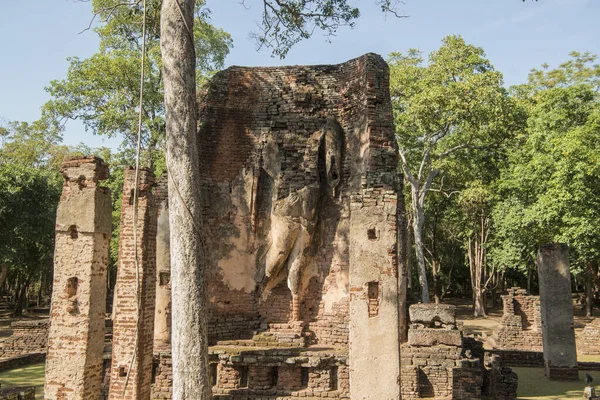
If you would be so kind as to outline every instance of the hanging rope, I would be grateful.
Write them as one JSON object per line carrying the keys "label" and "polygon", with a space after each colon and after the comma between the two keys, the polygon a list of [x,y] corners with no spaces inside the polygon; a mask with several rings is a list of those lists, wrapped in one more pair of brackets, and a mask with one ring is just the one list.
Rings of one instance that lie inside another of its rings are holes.
{"label": "hanging rope", "polygon": [[143,0],[142,5],[143,12],[142,29],[142,48],[141,61],[140,84],[139,109],[135,166],[134,188],[133,195],[133,207],[134,211],[133,220],[134,263],[136,279],[136,313],[137,317],[135,330],[133,351],[123,389],[122,398],[124,398],[127,388],[131,371],[136,358],[137,352],[140,323],[141,300],[140,289],[140,270],[138,248],[138,212],[139,192],[138,188],[139,184],[141,141],[143,114],[143,102],[144,90],[145,68],[146,44],[146,0]]}

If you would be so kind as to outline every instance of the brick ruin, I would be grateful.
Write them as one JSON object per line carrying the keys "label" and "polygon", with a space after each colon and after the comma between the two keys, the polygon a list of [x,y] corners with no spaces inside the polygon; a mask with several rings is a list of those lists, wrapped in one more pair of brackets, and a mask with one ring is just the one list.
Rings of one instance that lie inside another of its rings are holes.
{"label": "brick ruin", "polygon": [[[199,138],[200,158],[207,168],[202,169],[201,193],[204,201],[204,225],[209,227],[208,296],[210,300],[208,325],[216,393],[232,397],[271,394],[339,398],[396,398],[399,392],[397,379],[399,371],[396,245],[396,198],[400,185],[396,171],[397,155],[389,92],[388,67],[379,56],[367,55],[338,65],[304,67],[254,68],[233,67],[216,74],[201,102]],[[390,366],[375,373],[370,366],[373,362]]]}
{"label": "brick ruin", "polygon": [[100,399],[103,368],[103,353],[105,330],[105,313],[108,259],[112,208],[109,190],[99,184],[108,177],[108,166],[97,157],[78,157],[64,162],[61,171],[64,178],[63,190],[57,212],[54,266],[54,275],[46,367],[45,398],[50,400],[71,399]]}
{"label": "brick ruin", "polygon": [[136,176],[134,168],[126,168],[124,172],[124,183],[121,213],[120,247],[114,300],[113,319],[112,360],[109,393],[109,399],[149,399],[152,381],[156,280],[156,248],[157,212],[152,191],[154,180],[152,172],[145,169],[139,170],[137,200],[134,195]]}
{"label": "brick ruin", "polygon": [[10,328],[13,334],[0,340],[0,360],[25,355],[36,353],[45,353],[47,348],[48,332],[48,326],[49,324],[47,320],[35,320],[33,321],[16,321],[11,323]]}
{"label": "brick ruin", "polygon": [[458,329],[455,318],[456,310],[455,306],[438,304],[416,304],[409,307],[410,323],[407,342],[401,345],[401,373],[402,399],[419,399],[424,398],[447,399],[480,399],[484,396],[492,396],[497,399],[516,399],[517,391],[517,375],[504,365],[500,357],[484,350],[482,343],[471,337],[463,337],[462,331]]}
{"label": "brick ruin", "polygon": [[540,352],[543,350],[542,341],[542,328],[541,321],[540,300],[539,296],[527,295],[527,290],[515,287],[507,290],[507,294],[502,296],[503,306],[503,315],[500,324],[501,326],[493,333],[494,348],[510,350],[537,351]]}
{"label": "brick ruin", "polygon": [[[198,187],[203,203],[203,224],[207,229],[207,271],[210,380],[214,399],[280,398],[391,399],[432,397],[479,399],[482,393],[503,393],[506,399],[515,398],[516,378],[503,364],[457,330],[452,306],[411,307],[412,324],[408,342],[400,350],[397,267],[397,195],[402,189],[397,170],[397,153],[389,91],[388,68],[380,56],[369,54],[339,65],[262,68],[232,67],[215,75],[199,102],[199,151],[202,168]],[[165,176],[155,182],[149,172],[140,170],[137,251],[133,241],[132,168],[125,171],[118,273],[114,299],[112,342],[104,356],[99,336],[104,337],[104,307],[107,255],[111,213],[108,192],[97,184],[107,176],[106,166],[98,158],[78,158],[65,162],[65,186],[58,213],[54,287],[46,384],[47,398],[84,399],[114,398],[171,399],[172,361],[170,352],[171,308],[168,209]],[[139,267],[136,275],[133,253],[138,252]],[[138,292],[142,307],[135,307]]]}
{"label": "brick ruin", "polygon": [[595,318],[592,322],[588,323],[576,336],[577,350],[579,354],[583,354],[596,355],[600,354],[600,340],[597,339],[600,338],[600,318]]}

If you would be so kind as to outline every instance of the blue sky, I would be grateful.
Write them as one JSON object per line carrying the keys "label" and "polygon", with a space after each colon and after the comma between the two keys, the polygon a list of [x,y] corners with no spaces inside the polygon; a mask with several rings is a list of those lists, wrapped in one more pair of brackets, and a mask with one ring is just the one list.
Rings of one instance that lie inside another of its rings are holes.
{"label": "blue sky", "polygon": [[[234,39],[234,47],[226,61],[227,65],[249,65],[322,64],[339,63],[367,52],[375,52],[385,57],[391,52],[417,48],[427,53],[439,47],[443,36],[460,33],[467,42],[484,48],[488,57],[498,70],[504,74],[506,85],[525,82],[529,70],[546,62],[553,66],[565,61],[572,50],[600,53],[600,0],[544,0],[523,2],[519,0],[406,0],[399,10],[411,17],[399,19],[383,14],[373,0],[348,0],[361,7],[362,16],[354,29],[341,29],[330,44],[318,31],[312,39],[301,43],[292,49],[285,60],[271,58],[268,49],[257,52],[249,34],[255,29],[260,16],[260,0],[245,0],[247,9],[237,0],[207,0],[208,5],[212,12],[212,23],[228,31]],[[79,34],[91,20],[90,3],[73,0],[0,0],[0,119],[32,121],[38,118],[40,108],[48,98],[44,88],[51,80],[65,78],[68,63],[65,59],[70,56],[87,57],[96,52],[98,42],[94,33],[90,31]],[[72,145],[83,142],[90,146],[118,146],[119,139],[107,140],[93,135],[77,123],[68,123],[64,138],[65,143]]]}

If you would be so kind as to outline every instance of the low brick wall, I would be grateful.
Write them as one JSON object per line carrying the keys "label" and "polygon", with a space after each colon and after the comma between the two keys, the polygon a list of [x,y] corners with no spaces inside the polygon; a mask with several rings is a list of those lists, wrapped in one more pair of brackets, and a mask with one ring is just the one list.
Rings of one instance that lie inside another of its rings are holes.
{"label": "low brick wall", "polygon": [[168,351],[164,353],[154,354],[153,361],[153,378],[151,399],[153,400],[172,399],[172,360],[171,355]]}
{"label": "low brick wall", "polygon": [[46,353],[31,353],[33,354],[28,354],[9,358],[0,360],[0,372],[6,371],[14,369],[33,364],[44,362],[46,358]]}
{"label": "low brick wall", "polygon": [[526,290],[518,288],[512,288],[507,291],[507,294],[502,296],[503,304],[503,315],[500,326],[494,333],[493,338],[496,348],[510,350],[538,351],[542,351],[542,337],[540,303],[539,296],[526,295]]}
{"label": "low brick wall", "polygon": [[44,320],[26,321],[18,321],[11,324],[12,335],[0,341],[0,359],[9,358],[26,354],[35,353],[45,353],[47,349],[47,345],[49,321],[45,319]]}
{"label": "low brick wall", "polygon": [[591,355],[600,355],[600,340],[597,339],[600,337],[600,318],[596,318],[590,323],[586,324],[586,325],[582,331],[576,333],[577,352],[578,354]]}
{"label": "low brick wall", "polygon": [[495,349],[488,352],[499,356],[502,360],[504,366],[515,367],[544,367],[543,352],[519,350],[507,350]]}
{"label": "low brick wall", "polygon": [[14,388],[0,389],[0,400],[35,400],[35,387],[16,387]]}

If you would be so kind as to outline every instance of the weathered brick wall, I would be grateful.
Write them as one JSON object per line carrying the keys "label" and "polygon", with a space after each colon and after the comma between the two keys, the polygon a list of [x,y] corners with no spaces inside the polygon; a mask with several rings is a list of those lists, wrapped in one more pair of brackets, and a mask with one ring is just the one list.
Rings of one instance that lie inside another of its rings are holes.
{"label": "weathered brick wall", "polygon": [[39,353],[30,353],[25,355],[17,356],[0,360],[0,372],[7,371],[34,364],[44,362],[46,359],[46,352],[41,352]]}
{"label": "weathered brick wall", "polygon": [[472,338],[464,338],[456,326],[454,306],[437,304],[418,304],[410,307],[410,315],[411,325],[409,331],[408,342],[401,345],[401,389],[402,399],[406,400],[424,398],[449,399],[480,399],[484,384],[483,345]]}
{"label": "weathered brick wall", "polygon": [[[202,189],[205,225],[210,227],[211,253],[207,272],[211,342],[221,339],[234,339],[230,332],[250,338],[257,325],[252,320],[273,323],[288,322],[291,317],[291,294],[285,283],[275,288],[269,296],[261,297],[261,287],[264,271],[264,254],[269,245],[270,213],[273,202],[318,181],[320,173],[319,146],[320,134],[328,118],[337,121],[344,133],[340,183],[335,192],[321,200],[310,267],[303,278],[305,295],[300,305],[300,314],[318,344],[346,346],[348,342],[348,319],[349,245],[346,233],[349,229],[350,194],[368,187],[373,189],[372,204],[388,198],[395,203],[395,190],[385,188],[381,176],[382,172],[395,174],[396,156],[391,113],[368,105],[380,98],[384,108],[390,104],[385,64],[372,54],[339,65],[262,68],[233,67],[216,74],[200,106],[199,156],[204,166]],[[367,128],[367,120],[379,121]],[[232,317],[239,318],[232,327]],[[365,144],[369,150],[365,156]]]}
{"label": "weathered brick wall", "polygon": [[153,358],[153,341],[155,310],[156,280],[156,246],[157,212],[152,191],[154,178],[150,170],[143,169],[139,171],[137,195],[137,237],[134,236],[136,212],[134,205],[134,194],[136,171],[132,168],[125,168],[123,201],[121,211],[120,245],[117,277],[115,289],[115,314],[113,320],[112,361],[109,399],[123,399],[142,400],[150,398]]}
{"label": "weathered brick wall", "polygon": [[46,368],[45,399],[55,400],[64,398],[93,400],[100,399],[103,361],[108,254],[111,229],[111,199],[108,189],[101,187],[99,182],[108,178],[108,168],[101,159],[94,157],[78,157],[69,159],[63,163],[61,171],[65,180],[57,213],[52,302]]}
{"label": "weathered brick wall", "polygon": [[484,376],[483,395],[492,397],[496,399],[510,400],[514,400],[517,398],[518,376],[511,369],[507,367],[501,356],[486,351],[484,358],[485,372]]}
{"label": "weathered brick wall", "polygon": [[19,321],[11,323],[12,335],[0,341],[0,359],[2,359],[34,353],[45,353],[47,349],[47,344],[49,320],[37,320],[35,321]]}
{"label": "weathered brick wall", "polygon": [[153,400],[172,399],[172,360],[170,352],[163,352],[161,353],[155,354],[154,359],[153,373],[152,392],[151,398]]}
{"label": "weathered brick wall", "polygon": [[[345,356],[333,353],[329,353],[319,356],[307,354],[299,355],[290,351],[280,351],[272,355],[266,355],[261,351],[236,355],[226,354],[223,350],[213,349],[211,353],[211,376],[214,383],[213,399],[246,399],[250,396],[265,396],[328,398],[342,399],[349,398],[349,374]],[[172,398],[172,365],[170,352],[155,354],[152,393],[151,399],[155,400]],[[246,381],[241,383],[242,375]]]}
{"label": "weathered brick wall", "polygon": [[577,350],[578,354],[595,355],[600,354],[600,318],[596,318],[590,323],[586,324],[584,328],[576,334],[577,346]]}
{"label": "weathered brick wall", "polygon": [[229,355],[216,350],[212,359],[213,369],[217,374],[214,378],[216,384],[213,388],[214,398],[243,399],[249,396],[261,396],[325,398],[333,398],[340,399],[349,398],[349,374],[346,357],[335,353],[313,354],[309,352],[298,353],[291,351],[279,351],[269,355],[259,351],[253,352],[244,352],[238,355]]}
{"label": "weathered brick wall", "polygon": [[526,290],[518,288],[511,288],[506,295],[502,295],[503,305],[503,316],[501,320],[501,325],[494,334],[495,347],[501,349],[521,350],[532,351],[542,351],[542,336],[540,306],[539,296],[526,295]]}

